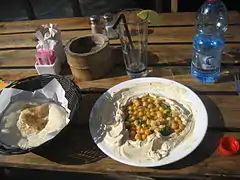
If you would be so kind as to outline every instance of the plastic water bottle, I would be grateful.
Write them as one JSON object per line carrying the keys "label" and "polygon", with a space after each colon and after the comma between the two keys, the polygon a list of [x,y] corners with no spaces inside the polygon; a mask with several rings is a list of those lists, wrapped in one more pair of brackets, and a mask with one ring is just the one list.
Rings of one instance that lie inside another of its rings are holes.
{"label": "plastic water bottle", "polygon": [[193,43],[193,55],[191,65],[191,73],[194,78],[203,83],[214,83],[218,78],[220,74],[221,63],[222,55],[223,49],[224,51],[225,42],[223,34],[227,29],[228,23],[228,14],[227,10],[225,6],[221,0],[207,0],[200,8],[197,13],[197,19],[196,25],[197,29],[197,33],[194,38]]}

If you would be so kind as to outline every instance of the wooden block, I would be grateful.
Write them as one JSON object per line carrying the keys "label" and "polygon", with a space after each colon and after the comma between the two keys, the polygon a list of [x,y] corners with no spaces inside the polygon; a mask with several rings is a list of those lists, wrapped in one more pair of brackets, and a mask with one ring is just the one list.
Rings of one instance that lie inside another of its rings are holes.
{"label": "wooden block", "polygon": [[171,0],[171,12],[177,12],[178,10],[178,0]]}

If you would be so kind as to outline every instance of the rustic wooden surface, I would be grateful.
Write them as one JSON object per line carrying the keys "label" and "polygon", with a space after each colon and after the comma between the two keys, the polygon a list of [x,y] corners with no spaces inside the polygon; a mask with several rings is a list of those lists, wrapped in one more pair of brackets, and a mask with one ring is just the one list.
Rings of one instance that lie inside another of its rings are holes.
{"label": "rustic wooden surface", "polygon": [[[149,76],[162,77],[175,80],[186,85],[191,88],[200,96],[207,108],[209,116],[209,125],[207,134],[200,146],[191,154],[178,162],[163,167],[153,168],[141,168],[129,166],[119,163],[105,156],[96,146],[93,142],[89,134],[88,127],[88,120],[90,111],[92,106],[98,97],[109,88],[119,83],[129,79],[126,75],[118,40],[110,41],[113,46],[112,60],[116,63],[113,69],[102,78],[97,80],[80,82],[76,80],[68,73],[66,75],[73,79],[78,86],[82,89],[83,95],[84,93],[80,111],[82,116],[76,120],[63,137],[57,138],[55,142],[35,152],[22,155],[10,156],[0,156],[0,166],[67,171],[98,173],[124,174],[157,177],[181,177],[185,179],[209,178],[230,177],[240,178],[240,156],[238,155],[231,157],[221,155],[217,150],[217,146],[219,139],[223,136],[233,136],[240,140],[240,125],[239,121],[240,109],[240,99],[235,90],[233,79],[233,74],[239,72],[240,64],[240,37],[239,32],[240,20],[240,16],[238,12],[230,12],[230,25],[226,37],[227,44],[223,56],[221,77],[217,83],[209,85],[204,85],[191,78],[189,66],[192,52],[192,40],[195,32],[194,23],[195,13],[170,13],[162,14],[163,21],[161,27],[149,27],[149,45],[148,49],[149,65]],[[34,31],[39,25],[47,23],[57,23],[62,31],[62,37],[64,45],[70,38],[90,33],[89,23],[87,18],[68,18],[64,19],[59,19],[0,23],[0,80],[12,81],[37,74],[34,68],[34,54],[35,50]]]}

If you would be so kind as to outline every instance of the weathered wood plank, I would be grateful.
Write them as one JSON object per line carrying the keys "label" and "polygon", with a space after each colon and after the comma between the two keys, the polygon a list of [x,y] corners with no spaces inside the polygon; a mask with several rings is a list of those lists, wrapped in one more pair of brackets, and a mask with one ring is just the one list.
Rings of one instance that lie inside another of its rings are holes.
{"label": "weathered wood plank", "polygon": [[[149,66],[148,71],[149,72],[148,77],[161,77],[175,80],[181,83],[185,84],[194,88],[200,91],[223,91],[230,92],[235,91],[233,84],[233,77],[229,74],[238,71],[238,67],[228,67],[222,68],[221,76],[217,83],[208,85],[204,85],[192,78],[190,72],[190,66]],[[75,82],[82,88],[100,88],[107,89],[123,81],[129,80],[129,78],[126,74],[124,66],[115,66],[110,72],[106,74],[103,78],[91,81],[86,81],[80,82],[74,79]],[[16,69],[7,68],[5,69],[0,69],[0,79],[8,81],[12,81],[30,76],[37,75],[37,71],[33,68],[29,68],[25,69],[24,68]]]}
{"label": "weathered wood plank", "polygon": [[[57,24],[62,31],[69,30],[90,29],[90,24],[88,18],[84,18],[76,17],[75,18],[71,18],[51,19],[47,19],[31,21],[27,21],[7,22],[0,22],[0,34],[17,33],[30,32],[34,32],[40,25],[50,23]],[[190,26],[195,24],[195,12],[180,12],[175,14],[169,13],[163,13],[159,14],[161,15],[162,22],[160,26]],[[238,12],[234,11],[230,11],[232,12],[229,12],[229,24],[240,24],[239,16],[240,16]]]}
{"label": "weathered wood plank", "polygon": [[[192,43],[193,37],[195,33],[195,28],[193,27],[178,27],[180,28],[173,27],[167,28],[149,28],[149,33],[148,42],[151,43],[159,43],[157,44],[167,43],[171,44],[172,43]],[[16,34],[4,35],[0,35],[0,49],[4,49],[8,48],[12,49],[19,48],[32,48],[36,46],[36,42],[32,39],[34,39],[34,34],[32,33],[29,33],[25,34]],[[62,40],[64,45],[68,40],[69,40],[74,37],[86,35],[92,32],[89,30],[83,30],[81,31],[66,31],[62,33]],[[238,27],[234,26],[230,26],[228,31],[226,35],[226,42],[240,42],[240,36],[239,32]],[[120,44],[120,40],[111,40],[112,45],[113,44]]]}
{"label": "weathered wood plank", "polygon": [[[195,28],[193,27],[164,27],[162,28],[149,28],[149,32],[148,41],[150,43],[156,43],[161,44],[170,43],[168,44],[175,43],[192,43],[193,37],[195,33]],[[0,49],[4,49],[9,48],[9,49],[22,48],[32,48],[36,46],[36,42],[32,39],[34,39],[34,33],[27,33],[25,34],[16,34],[4,35],[0,35]],[[231,42],[240,42],[240,39],[239,28],[235,26],[230,26],[228,31],[225,36],[226,36],[226,42],[230,43]],[[82,30],[80,31],[68,31],[62,32],[62,38],[63,44],[64,44],[73,37],[85,35],[86,35],[92,32],[89,30]],[[113,44],[120,44],[120,40],[111,40],[112,45]]]}
{"label": "weathered wood plank", "polygon": [[[167,175],[174,175],[180,177],[185,175],[201,176],[213,176],[226,175],[238,177],[240,176],[239,170],[238,168],[240,164],[240,156],[234,156],[232,157],[220,155],[216,149],[218,144],[219,138],[224,134],[216,132],[208,132],[202,143],[200,145],[194,152],[185,158],[175,163],[163,167],[149,168],[142,168],[125,165],[110,158],[105,157],[103,153],[98,150],[92,141],[87,127],[75,127],[70,127],[68,132],[53,144],[48,146],[34,154],[35,153],[30,153],[22,155],[6,156],[0,156],[0,164],[1,166],[37,169],[45,169],[57,171],[61,171],[99,173],[103,173],[126,174],[157,177]],[[224,133],[225,136],[233,136],[240,139],[240,133]]]}
{"label": "weathered wood plank", "polygon": [[[148,45],[148,64],[151,65],[169,65],[167,64],[174,65],[188,65],[191,59],[192,53],[192,45],[166,45]],[[14,67],[19,66],[17,67],[28,66],[34,66],[35,60],[34,56],[36,49],[18,49],[16,50],[4,50],[0,51],[0,67]],[[225,50],[222,61],[222,63],[227,64],[240,64],[240,43],[238,44],[227,44]],[[112,55],[115,60],[117,64],[123,64],[122,53],[120,47],[113,47]]]}

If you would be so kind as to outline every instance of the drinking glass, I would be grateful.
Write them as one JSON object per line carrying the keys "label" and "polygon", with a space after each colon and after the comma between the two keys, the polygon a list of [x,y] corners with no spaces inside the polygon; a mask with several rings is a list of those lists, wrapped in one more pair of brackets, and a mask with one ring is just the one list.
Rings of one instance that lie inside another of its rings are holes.
{"label": "drinking glass", "polygon": [[119,24],[119,32],[122,49],[123,57],[126,69],[127,75],[133,78],[145,77],[148,73],[147,68],[147,48],[148,40],[147,42],[148,34],[148,22],[139,18],[136,14],[142,10],[139,9],[133,9],[129,10],[126,10],[119,12],[125,15],[126,22],[122,21]]}

